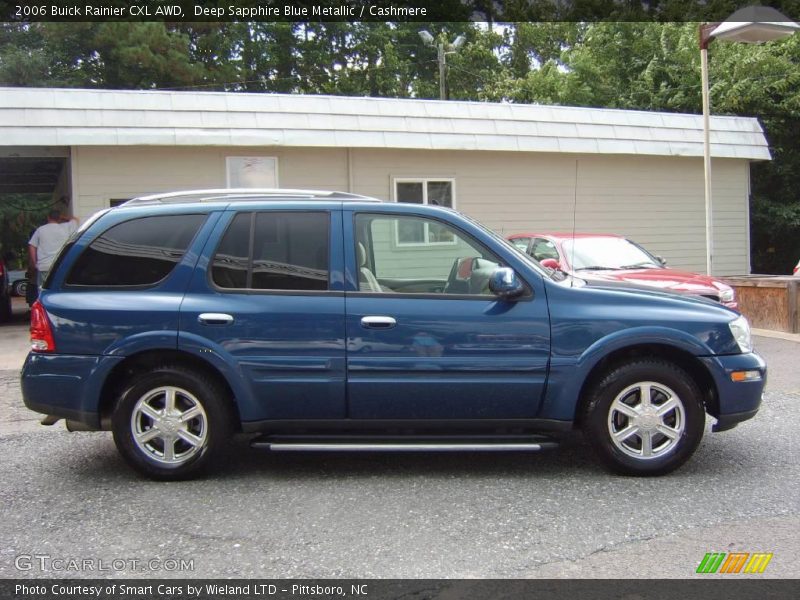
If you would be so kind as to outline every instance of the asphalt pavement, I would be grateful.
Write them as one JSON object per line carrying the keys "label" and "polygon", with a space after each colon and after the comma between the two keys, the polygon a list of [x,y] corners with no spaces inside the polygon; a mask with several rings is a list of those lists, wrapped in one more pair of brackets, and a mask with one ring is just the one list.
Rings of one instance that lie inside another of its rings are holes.
{"label": "asphalt pavement", "polygon": [[800,425],[799,343],[758,336],[757,345],[772,370],[763,407],[755,419],[725,433],[707,434],[693,459],[677,472],[662,478],[641,479],[611,475],[594,462],[589,448],[577,434],[559,449],[537,454],[438,454],[402,455],[274,454],[249,448],[245,438],[230,446],[223,471],[200,481],[155,484],[131,472],[118,456],[109,433],[67,433],[62,423],[48,429],[21,405],[16,360],[24,354],[24,326],[0,327],[0,577],[74,577],[501,578],[654,578],[692,577],[706,552],[771,552],[773,557],[761,578],[796,577],[800,570],[800,478],[796,425]]}

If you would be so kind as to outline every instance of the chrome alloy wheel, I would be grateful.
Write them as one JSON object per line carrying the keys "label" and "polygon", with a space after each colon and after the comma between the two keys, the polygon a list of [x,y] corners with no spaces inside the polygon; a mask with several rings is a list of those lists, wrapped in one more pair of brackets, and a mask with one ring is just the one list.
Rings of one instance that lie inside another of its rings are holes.
{"label": "chrome alloy wheel", "polygon": [[202,406],[195,396],[183,389],[171,385],[152,389],[138,400],[131,414],[131,429],[134,441],[139,450],[152,459],[163,464],[175,466],[186,462],[206,446],[208,439],[207,416]]}
{"label": "chrome alloy wheel", "polygon": [[607,422],[609,434],[614,445],[625,454],[632,457],[645,460],[658,458],[673,450],[681,438],[686,424],[685,409],[680,397],[670,388],[662,384],[650,381],[636,383],[622,390],[611,403]]}

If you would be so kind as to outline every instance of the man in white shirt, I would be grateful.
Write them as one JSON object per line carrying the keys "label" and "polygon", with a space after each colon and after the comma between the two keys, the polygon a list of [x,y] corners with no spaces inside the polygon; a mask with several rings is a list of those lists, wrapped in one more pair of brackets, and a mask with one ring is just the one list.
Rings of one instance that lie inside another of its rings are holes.
{"label": "man in white shirt", "polygon": [[52,210],[48,216],[48,222],[36,229],[29,242],[29,266],[31,270],[35,269],[38,273],[37,280],[38,287],[40,288],[58,253],[73,232],[77,231],[78,223],[77,216],[63,223],[60,210]]}

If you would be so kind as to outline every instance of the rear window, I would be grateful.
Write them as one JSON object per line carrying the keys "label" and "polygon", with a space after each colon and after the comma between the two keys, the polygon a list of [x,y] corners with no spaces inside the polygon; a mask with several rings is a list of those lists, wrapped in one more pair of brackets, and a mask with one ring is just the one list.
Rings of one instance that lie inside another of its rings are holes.
{"label": "rear window", "polygon": [[152,285],[164,279],[180,261],[189,245],[205,219],[207,215],[163,215],[130,220],[111,227],[88,246],[75,263],[66,280],[67,285],[111,287]]}

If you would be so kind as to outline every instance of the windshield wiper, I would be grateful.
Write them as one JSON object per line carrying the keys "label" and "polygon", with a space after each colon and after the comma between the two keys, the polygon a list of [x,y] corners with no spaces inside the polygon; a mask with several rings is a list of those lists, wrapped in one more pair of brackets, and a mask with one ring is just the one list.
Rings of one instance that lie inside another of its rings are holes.
{"label": "windshield wiper", "polygon": [[622,266],[618,268],[623,270],[627,269],[648,268],[657,268],[657,266],[651,262],[647,261],[648,262],[642,262],[634,264]]}
{"label": "windshield wiper", "polygon": [[587,266],[575,269],[577,271],[590,270],[620,270],[620,267],[601,266],[599,265],[593,265],[591,266]]}

